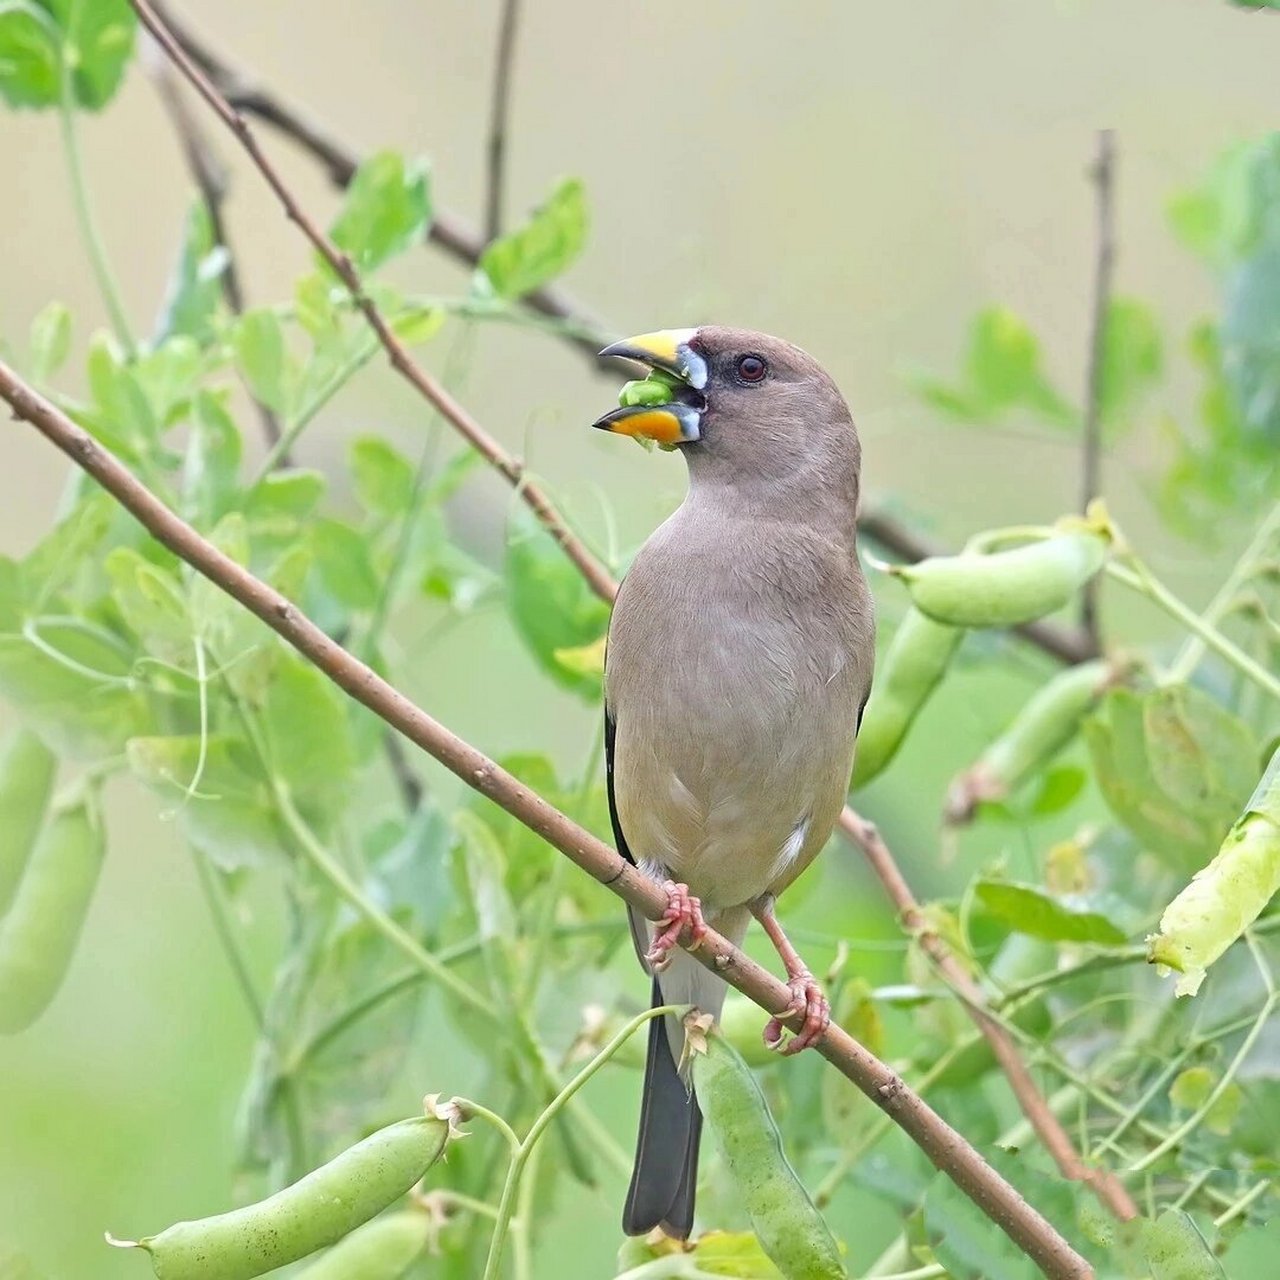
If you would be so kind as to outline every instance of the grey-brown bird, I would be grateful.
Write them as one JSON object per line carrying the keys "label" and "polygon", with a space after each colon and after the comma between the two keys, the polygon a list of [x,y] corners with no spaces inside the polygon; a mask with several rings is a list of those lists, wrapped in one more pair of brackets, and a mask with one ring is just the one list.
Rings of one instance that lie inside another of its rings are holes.
{"label": "grey-brown bird", "polygon": [[[689,475],[688,497],[642,547],[619,591],[607,640],[605,682],[606,750],[610,807],[618,850],[666,888],[670,908],[657,927],[632,912],[637,951],[653,976],[653,1004],[689,1004],[718,1017],[726,984],[676,945],[686,926],[695,940],[708,923],[739,944],[753,915],[779,950],[804,1027],[782,1050],[791,1053],[819,1039],[830,1019],[826,998],[775,919],[774,901],[826,844],[845,799],[861,713],[870,689],[874,656],[874,610],[855,550],[861,447],[848,407],[829,375],[806,352],[777,338],[739,329],[709,326],[647,334],[612,345],[601,354],[633,359],[661,372],[671,385],[669,402],[621,407],[595,422],[601,429],[650,439],[684,453]],[[682,1239],[692,1229],[701,1114],[680,1068],[684,1031],[675,1019],[651,1021],[636,1162],[622,1222],[629,1235],[659,1227]],[[782,1026],[776,1018],[765,1027],[766,1043],[782,1045]]]}

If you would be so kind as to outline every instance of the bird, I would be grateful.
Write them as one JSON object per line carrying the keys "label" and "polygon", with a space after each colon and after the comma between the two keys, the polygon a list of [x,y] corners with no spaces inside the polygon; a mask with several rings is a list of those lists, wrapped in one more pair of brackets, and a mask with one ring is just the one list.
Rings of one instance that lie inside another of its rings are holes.
{"label": "bird", "polygon": [[[684,503],[643,543],[620,586],[607,633],[604,678],[606,783],[614,836],[620,853],[664,888],[669,906],[657,924],[631,908],[631,928],[640,960],[652,976],[651,1007],[687,1004],[718,1018],[726,984],[677,944],[686,930],[694,948],[709,925],[740,945],[752,917],[760,922],[784,964],[793,1003],[764,1026],[765,1044],[791,1054],[820,1040],[831,1018],[826,997],[777,921],[774,902],[827,843],[848,791],[857,733],[874,674],[874,609],[856,548],[862,448],[848,406],[832,378],[814,358],[787,341],[741,328],[708,325],[652,332],[611,344],[600,353],[644,364],[669,394],[659,403],[629,403],[600,417],[593,426],[683,453],[689,481]],[[624,1232],[687,1238],[693,1228],[701,1115],[684,1060],[684,1026],[671,1015],[651,1020],[634,1171],[623,1211]],[[781,1017],[803,1013],[802,1030],[784,1042]]]}

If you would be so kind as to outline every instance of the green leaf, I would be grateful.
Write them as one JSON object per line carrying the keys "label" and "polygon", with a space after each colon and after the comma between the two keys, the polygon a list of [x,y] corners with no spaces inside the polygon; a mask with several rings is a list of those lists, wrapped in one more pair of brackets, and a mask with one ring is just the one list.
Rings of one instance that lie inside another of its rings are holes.
{"label": "green leaf", "polygon": [[233,350],[238,368],[255,399],[276,413],[285,413],[289,403],[292,372],[286,349],[283,329],[278,318],[273,311],[263,308],[246,312],[236,324],[232,337]]}
{"label": "green leaf", "polygon": [[1257,780],[1258,744],[1247,725],[1203,691],[1187,684],[1160,687],[1146,696],[1142,705],[1147,754],[1153,778],[1162,791],[1182,809],[1218,828],[1219,840],[1234,821]]}
{"label": "green leaf", "polygon": [[483,945],[490,985],[495,997],[505,998],[520,985],[517,977],[513,947],[519,932],[515,908],[506,888],[507,860],[492,827],[473,811],[463,808],[454,815],[454,824],[461,838],[460,859],[465,894],[475,920],[476,931]]}
{"label": "green leaf", "polygon": [[1224,1271],[1190,1215],[1180,1209],[1168,1209],[1153,1221],[1142,1221],[1141,1237],[1146,1260],[1151,1269],[1152,1280],[1227,1280]]}
{"label": "green leaf", "polygon": [[340,812],[353,778],[354,762],[343,696],[315,667],[287,652],[280,658],[276,674],[268,688],[263,714],[268,751],[275,772],[299,804],[324,814]]}
{"label": "green leaf", "polygon": [[176,334],[152,349],[137,356],[131,366],[131,371],[147,400],[154,418],[163,431],[187,415],[192,394],[196,388],[203,362],[200,349],[194,339],[186,335]]}
{"label": "green leaf", "polygon": [[393,333],[406,345],[417,345],[430,340],[442,329],[449,315],[443,308],[417,305],[409,305],[397,309],[390,317],[389,324]]}
{"label": "green leaf", "polygon": [[210,527],[228,510],[238,489],[242,444],[240,432],[226,408],[226,394],[199,389],[193,401],[194,414],[184,466],[184,490],[195,522],[201,527]]}
{"label": "green leaf", "polygon": [[1043,370],[1040,344],[1024,321],[1007,307],[991,307],[977,314],[972,324],[961,384],[954,387],[928,377],[913,377],[914,389],[939,410],[962,421],[982,425],[998,419],[1014,409],[1027,410],[1056,427],[1074,426],[1079,420],[1077,412],[1054,390]]}
{"label": "green leaf", "polygon": [[350,452],[350,462],[357,499],[368,512],[388,518],[399,518],[408,510],[413,493],[415,472],[412,464],[388,442],[380,438],[366,436],[353,441]]}
{"label": "green leaf", "polygon": [[[1169,1090],[1169,1099],[1173,1106],[1187,1112],[1195,1112],[1203,1106],[1218,1083],[1218,1077],[1206,1065],[1184,1069],[1174,1080]],[[1244,1094],[1239,1084],[1233,1080],[1228,1083],[1206,1112],[1203,1122],[1210,1131],[1221,1136],[1229,1134],[1244,1100]]]}
{"label": "green leaf", "polygon": [[133,775],[161,798],[191,844],[224,871],[274,864],[286,856],[287,852],[265,780],[261,776],[251,749],[243,739],[228,735],[213,735],[201,743],[199,736],[135,737],[127,743],[127,756]]}
{"label": "green leaf", "polygon": [[115,501],[106,493],[95,488],[86,494],[58,524],[51,529],[23,561],[22,575],[36,594],[35,608],[39,608],[42,602],[52,598],[97,554],[109,532],[116,513]]}
{"label": "green leaf", "polygon": [[86,425],[109,446],[135,456],[149,456],[159,443],[160,423],[149,400],[134,373],[126,364],[110,338],[100,333],[91,341],[87,363],[88,383],[98,411],[98,417]]}
{"label": "green leaf", "polygon": [[418,165],[407,166],[402,155],[391,151],[383,151],[372,156],[360,165],[346,191],[343,206],[331,229],[331,238],[351,259],[360,273],[368,272],[420,241],[430,222],[431,211],[426,170]]}
{"label": "green leaf", "polygon": [[598,698],[601,684],[599,675],[568,671],[556,657],[558,651],[582,647],[598,639],[607,626],[610,607],[594,595],[551,536],[532,516],[516,509],[509,534],[506,560],[507,606],[515,628],[541,668],[557,682],[588,698]]}
{"label": "green leaf", "polygon": [[126,652],[95,631],[75,624],[45,622],[37,628],[38,643],[22,635],[0,635],[0,692],[59,754],[87,760],[118,752],[125,740],[143,730],[148,718],[145,703],[128,678],[132,662]]}
{"label": "green leaf", "polygon": [[112,585],[112,596],[124,620],[148,650],[167,661],[189,666],[193,657],[194,631],[182,585],[174,576],[146,560],[132,548],[122,546],[114,549],[106,558],[104,566]]}
{"label": "green leaf", "polygon": [[316,522],[311,533],[315,562],[321,584],[340,605],[350,610],[370,610],[377,604],[380,592],[380,582],[370,560],[367,540],[354,527],[335,520],[321,519]]}
{"label": "green leaf", "polygon": [[1092,758],[1094,776],[1112,813],[1154,852],[1168,859],[1179,871],[1200,867],[1218,845],[1222,832],[1215,822],[1205,822],[1158,785],[1149,760],[1143,698],[1130,690],[1110,690],[1096,711],[1083,721],[1083,734]]}
{"label": "green leaf", "polygon": [[1033,886],[984,878],[975,883],[975,893],[986,909],[1017,932],[1055,942],[1087,943],[1105,946],[1124,945],[1126,934],[1108,918],[1096,912],[1076,910],[1065,905]]}
{"label": "green leaf", "polygon": [[204,199],[197,196],[187,212],[179,255],[169,279],[166,296],[157,325],[157,342],[176,335],[187,335],[203,348],[214,336],[214,322],[222,297],[222,278],[228,266],[227,250],[215,241],[212,219]]}
{"label": "green leaf", "polygon": [[328,482],[322,471],[292,467],[286,471],[276,471],[264,476],[247,495],[244,505],[244,516],[251,526],[273,532],[288,533],[294,531],[297,525],[311,516],[324,496]]}
{"label": "green leaf", "polygon": [[588,215],[583,184],[577,179],[566,179],[557,186],[545,204],[538,208],[525,224],[492,242],[481,255],[479,269],[483,278],[498,296],[510,299],[519,298],[541,287],[559,275],[579,256],[586,244],[588,228]]}
{"label": "green leaf", "polygon": [[62,367],[69,355],[71,339],[71,313],[65,305],[59,302],[50,302],[36,317],[31,325],[30,342],[31,376],[37,383],[46,381]]}
{"label": "green leaf", "polygon": [[71,89],[75,105],[94,111],[105,105],[117,90],[133,48],[137,19],[127,0],[0,0],[0,93],[12,106],[41,108],[56,105],[61,100],[63,61],[71,68]]}
{"label": "green leaf", "polygon": [[1146,305],[1132,299],[1112,299],[1106,318],[1099,390],[1099,413],[1101,421],[1115,435],[1134,405],[1157,382],[1162,370],[1162,349],[1161,336],[1153,314]]}

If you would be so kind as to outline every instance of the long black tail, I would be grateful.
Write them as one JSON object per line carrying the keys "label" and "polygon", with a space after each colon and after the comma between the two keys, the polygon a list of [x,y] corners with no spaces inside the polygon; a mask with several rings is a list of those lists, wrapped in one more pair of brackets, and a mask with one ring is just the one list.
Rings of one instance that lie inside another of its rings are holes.
{"label": "long black tail", "polygon": [[[644,1235],[659,1225],[670,1236],[687,1239],[693,1224],[702,1115],[690,1087],[680,1078],[669,1041],[664,1018],[653,1018],[649,1024],[647,1056],[634,1170],[623,1214],[623,1230],[629,1235]],[[656,977],[652,989],[652,1007],[664,1003]]]}

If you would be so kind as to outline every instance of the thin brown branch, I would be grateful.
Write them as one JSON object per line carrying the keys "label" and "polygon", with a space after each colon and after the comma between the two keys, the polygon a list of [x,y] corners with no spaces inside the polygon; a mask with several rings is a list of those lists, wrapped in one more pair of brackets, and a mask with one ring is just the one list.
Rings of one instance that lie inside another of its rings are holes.
{"label": "thin brown branch", "polygon": [[[222,248],[225,255],[220,281],[227,307],[236,316],[245,311],[245,300],[235,256],[227,232],[223,209],[228,189],[227,171],[189,107],[167,57],[154,48],[144,62],[175,131],[187,165],[208,215],[214,244]],[[275,445],[282,436],[278,418],[268,406],[253,398],[267,447]],[[290,465],[286,454],[281,460],[284,465]]]}
{"label": "thin brown branch", "polygon": [[487,172],[485,234],[490,242],[501,233],[505,187],[505,163],[510,94],[519,10],[518,0],[502,0],[502,6],[495,57],[487,151]]}
{"label": "thin brown branch", "polygon": [[1057,1117],[1053,1114],[1008,1032],[988,1011],[985,994],[939,934],[928,929],[919,905],[876,826],[847,807],[840,817],[841,831],[861,850],[898,911],[901,922],[915,937],[961,1000],[964,1007],[991,1048],[1023,1112],[1061,1173],[1067,1178],[1088,1184],[1114,1216],[1125,1222],[1138,1216],[1139,1210],[1127,1191],[1108,1169],[1086,1167]]}
{"label": "thin brown branch", "polygon": [[[161,16],[177,42],[238,111],[254,116],[287,137],[318,161],[336,187],[347,187],[362,158],[304,110],[256,81],[248,72],[211,48],[186,22],[176,17],[168,5],[153,0],[151,8]],[[578,332],[564,334],[564,339],[601,368],[612,372],[613,364],[599,360],[598,352],[613,338],[603,326],[558,286],[545,286],[525,296],[521,303],[552,319],[570,322]],[[428,234],[430,241],[461,262],[475,266],[487,240],[456,213],[436,207]],[[590,332],[599,332],[599,339],[582,336]]]}
{"label": "thin brown branch", "polygon": [[363,281],[348,256],[339,250],[302,209],[263,150],[247,121],[181,47],[147,0],[130,0],[142,24],[225,125],[232,131],[276,196],[287,218],[296,224],[345,285],[385,351],[392,367],[414,387],[487,461],[518,489],[521,497],[599,595],[611,600],[616,589],[609,575],[563,521],[539,486],[528,480],[523,464],[507,452],[428,371],[414,360],[365,291]]}
{"label": "thin brown branch", "polygon": [[[1090,173],[1096,192],[1096,239],[1094,277],[1081,462],[1081,511],[1099,495],[1101,484],[1101,412],[1102,382],[1105,363],[1106,332],[1111,293],[1115,251],[1114,216],[1114,130],[1104,129],[1098,132],[1096,154]],[[1098,582],[1095,578],[1086,584],[1081,595],[1080,624],[1096,650],[1099,645]]]}
{"label": "thin brown branch", "polygon": [[[118,500],[161,544],[257,616],[341,688],[445,766],[469,786],[493,801],[621,898],[655,921],[667,907],[666,894],[644,873],[416,705],[330,637],[281,594],[220,551],[147,489],[120,461],[0,361],[0,395],[18,418],[30,423]],[[817,1050],[899,1125],[938,1167],[1039,1266],[1044,1275],[1059,1280],[1084,1280],[1095,1275],[1089,1263],[899,1076],[835,1024],[817,1044]],[[788,987],[717,933],[710,931],[692,955],[768,1012],[789,1010],[792,998]],[[788,1026],[799,1027],[799,1016],[779,1013]]]}

